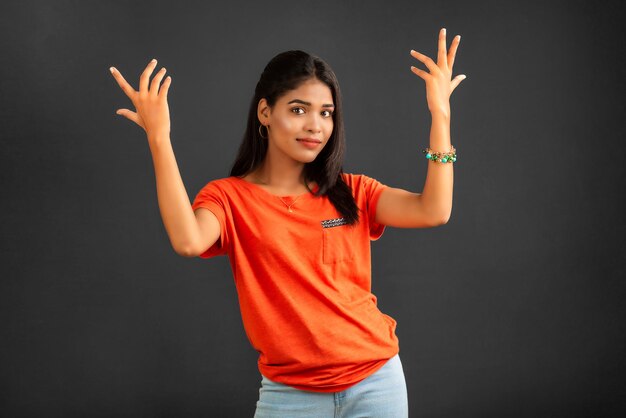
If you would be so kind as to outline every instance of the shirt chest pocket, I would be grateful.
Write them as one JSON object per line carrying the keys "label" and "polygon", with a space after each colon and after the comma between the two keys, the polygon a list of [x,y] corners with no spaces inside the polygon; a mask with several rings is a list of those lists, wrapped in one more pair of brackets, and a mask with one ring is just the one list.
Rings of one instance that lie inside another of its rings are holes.
{"label": "shirt chest pocket", "polygon": [[323,263],[330,264],[352,260],[355,256],[355,250],[356,242],[354,241],[356,236],[355,232],[355,228],[349,225],[336,226],[323,228]]}

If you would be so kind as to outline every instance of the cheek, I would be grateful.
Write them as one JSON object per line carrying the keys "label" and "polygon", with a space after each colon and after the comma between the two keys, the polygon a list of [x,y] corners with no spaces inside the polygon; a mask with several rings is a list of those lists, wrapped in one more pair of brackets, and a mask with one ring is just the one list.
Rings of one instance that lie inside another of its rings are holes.
{"label": "cheek", "polygon": [[334,124],[332,120],[326,125],[326,134],[329,138],[332,133],[334,128]]}
{"label": "cheek", "polygon": [[295,127],[294,125],[295,125],[293,121],[288,118],[280,118],[276,121],[275,122],[275,126],[279,131],[283,131],[287,133],[293,131]]}

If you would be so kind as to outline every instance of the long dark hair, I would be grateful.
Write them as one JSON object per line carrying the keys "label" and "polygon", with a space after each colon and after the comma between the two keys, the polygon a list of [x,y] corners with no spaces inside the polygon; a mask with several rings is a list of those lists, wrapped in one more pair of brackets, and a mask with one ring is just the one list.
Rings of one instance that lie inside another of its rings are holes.
{"label": "long dark hair", "polygon": [[342,109],[341,93],[336,76],[330,66],[319,57],[300,50],[289,50],[281,53],[272,58],[263,71],[257,84],[250,105],[246,130],[235,161],[229,175],[242,177],[253,171],[265,159],[267,151],[267,140],[260,137],[259,132],[260,122],[257,115],[258,102],[263,98],[267,99],[268,106],[273,107],[277,100],[289,91],[298,88],[302,83],[311,79],[317,79],[326,84],[331,91],[335,107],[333,114],[333,131],[326,145],[314,161],[305,164],[303,172],[307,184],[312,181],[316,182],[319,188],[315,194],[319,196],[325,195],[350,225],[359,221],[359,211],[349,186],[342,180],[344,154],[346,147]]}

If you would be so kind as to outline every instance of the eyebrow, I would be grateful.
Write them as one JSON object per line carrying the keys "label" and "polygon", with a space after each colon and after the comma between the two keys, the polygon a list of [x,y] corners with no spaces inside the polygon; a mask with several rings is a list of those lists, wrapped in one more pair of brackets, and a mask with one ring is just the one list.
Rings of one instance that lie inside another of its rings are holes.
{"label": "eyebrow", "polygon": [[[303,105],[311,106],[311,103],[309,102],[303,101],[299,99],[294,99],[287,103],[287,104],[296,103],[305,104]],[[332,104],[323,104],[322,107],[336,107]]]}

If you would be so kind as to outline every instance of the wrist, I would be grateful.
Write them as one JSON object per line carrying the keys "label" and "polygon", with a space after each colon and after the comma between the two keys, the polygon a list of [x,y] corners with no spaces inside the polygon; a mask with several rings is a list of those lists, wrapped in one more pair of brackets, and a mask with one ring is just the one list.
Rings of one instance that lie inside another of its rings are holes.
{"label": "wrist", "polygon": [[157,133],[153,134],[147,134],[147,138],[150,145],[158,145],[162,143],[165,143],[170,141],[170,134],[168,133]]}
{"label": "wrist", "polygon": [[448,110],[434,110],[436,111],[431,111],[431,118],[434,119],[446,120],[446,121],[450,120],[450,111]]}

